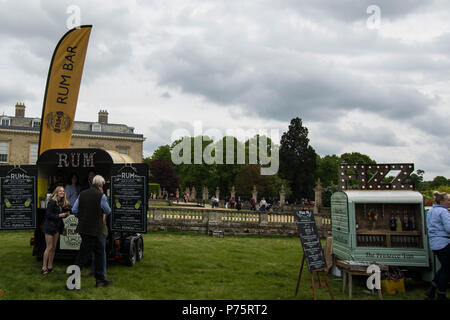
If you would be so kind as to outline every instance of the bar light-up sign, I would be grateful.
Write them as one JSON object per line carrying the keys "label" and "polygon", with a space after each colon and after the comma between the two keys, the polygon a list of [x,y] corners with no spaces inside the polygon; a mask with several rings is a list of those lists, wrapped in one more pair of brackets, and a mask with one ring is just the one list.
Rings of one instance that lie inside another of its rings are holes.
{"label": "bar light-up sign", "polygon": [[[347,190],[351,189],[366,190],[413,190],[413,185],[407,180],[414,169],[414,163],[405,163],[389,164],[383,163],[385,164],[341,164],[338,171],[339,177],[339,190]],[[385,181],[390,180],[386,176],[393,171],[399,172],[393,179],[388,182]]]}

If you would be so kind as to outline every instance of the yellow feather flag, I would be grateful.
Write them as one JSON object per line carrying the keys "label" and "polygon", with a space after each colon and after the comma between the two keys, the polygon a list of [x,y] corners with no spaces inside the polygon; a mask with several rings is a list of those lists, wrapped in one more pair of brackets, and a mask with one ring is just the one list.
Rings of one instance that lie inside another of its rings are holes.
{"label": "yellow feather flag", "polygon": [[92,25],[85,25],[70,30],[61,38],[54,51],[49,70],[44,98],[42,115],[39,148],[39,155],[49,149],[69,148],[70,146],[74,120],[78,97],[86,53]]}

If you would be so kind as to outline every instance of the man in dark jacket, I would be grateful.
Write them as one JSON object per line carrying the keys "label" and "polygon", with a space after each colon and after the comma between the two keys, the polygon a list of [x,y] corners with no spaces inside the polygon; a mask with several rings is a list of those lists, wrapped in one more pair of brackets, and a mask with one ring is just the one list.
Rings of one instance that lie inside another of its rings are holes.
{"label": "man in dark jacket", "polygon": [[100,242],[100,238],[103,234],[104,220],[104,213],[108,215],[111,211],[106,198],[103,192],[103,188],[105,181],[102,176],[97,175],[93,179],[92,184],[90,188],[81,192],[71,211],[78,217],[78,225],[76,230],[81,236],[82,240],[80,248],[75,264],[81,268],[87,263],[93,252],[95,256],[95,270],[96,286],[107,286],[113,281],[106,279],[103,272],[104,268],[104,248]]}

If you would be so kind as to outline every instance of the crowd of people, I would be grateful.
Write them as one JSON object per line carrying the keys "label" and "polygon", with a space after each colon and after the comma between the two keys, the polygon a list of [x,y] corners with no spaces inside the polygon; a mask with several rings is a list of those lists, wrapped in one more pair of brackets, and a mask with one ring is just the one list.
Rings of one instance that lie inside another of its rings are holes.
{"label": "crowd of people", "polygon": [[89,171],[86,186],[82,189],[80,185],[78,176],[75,174],[71,175],[70,183],[65,186],[57,186],[51,195],[48,202],[43,227],[43,231],[45,235],[46,244],[46,248],[44,252],[41,274],[46,275],[53,272],[53,262],[58,241],[60,235],[63,231],[64,225],[63,219],[72,214],[78,218],[78,225],[75,231],[81,235],[81,242],[80,249],[74,263],[81,269],[92,259],[91,268],[91,274],[95,276],[96,283],[96,287],[102,286],[106,286],[112,283],[112,279],[106,279],[106,240],[108,233],[107,222],[107,217],[111,212],[104,190],[105,181],[102,176],[96,174],[94,170]]}

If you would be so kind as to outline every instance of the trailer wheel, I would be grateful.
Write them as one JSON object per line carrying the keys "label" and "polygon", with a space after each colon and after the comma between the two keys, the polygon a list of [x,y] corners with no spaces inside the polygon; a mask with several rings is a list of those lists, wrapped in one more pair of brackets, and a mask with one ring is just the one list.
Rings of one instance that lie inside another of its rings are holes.
{"label": "trailer wheel", "polygon": [[129,248],[127,258],[127,262],[129,266],[134,266],[136,263],[137,255],[136,246],[134,241],[130,240],[129,243]]}
{"label": "trailer wheel", "polygon": [[143,245],[143,241],[142,237],[139,237],[136,241],[136,253],[137,251],[136,259],[137,261],[141,261],[143,257],[144,246]]}

